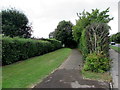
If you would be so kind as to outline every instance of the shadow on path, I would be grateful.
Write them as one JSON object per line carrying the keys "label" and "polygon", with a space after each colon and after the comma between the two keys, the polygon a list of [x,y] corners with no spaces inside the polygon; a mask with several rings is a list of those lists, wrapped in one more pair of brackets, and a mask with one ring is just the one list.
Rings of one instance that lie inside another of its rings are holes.
{"label": "shadow on path", "polygon": [[105,82],[103,82],[92,80],[83,79],[82,75],[81,74],[80,69],[82,65],[82,56],[78,50],[77,49],[73,49],[71,54],[65,62],[53,73],[46,78],[40,83],[35,86],[34,88],[104,88],[101,90],[109,90],[109,84]]}

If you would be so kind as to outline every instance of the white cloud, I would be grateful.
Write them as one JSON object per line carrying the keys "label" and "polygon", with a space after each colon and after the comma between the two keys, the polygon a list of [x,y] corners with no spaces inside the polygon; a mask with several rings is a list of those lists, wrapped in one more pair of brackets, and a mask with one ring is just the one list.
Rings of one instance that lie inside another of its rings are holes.
{"label": "white cloud", "polygon": [[85,9],[87,11],[91,11],[91,9],[93,9],[97,8],[101,10],[105,10],[106,8],[110,7],[110,15],[115,18],[113,19],[115,20],[111,21],[109,25],[111,25],[112,29],[110,32],[112,34],[117,32],[118,30],[118,11],[117,7],[118,3],[118,0],[0,0],[0,9],[2,9],[10,7],[14,7],[19,10],[21,10],[27,15],[29,19],[32,24],[33,28],[33,35],[37,37],[48,37],[48,34],[56,28],[59,21],[64,20],[69,20],[73,22],[75,25],[75,19],[77,19],[78,18],[76,14],[76,13],[81,12]]}

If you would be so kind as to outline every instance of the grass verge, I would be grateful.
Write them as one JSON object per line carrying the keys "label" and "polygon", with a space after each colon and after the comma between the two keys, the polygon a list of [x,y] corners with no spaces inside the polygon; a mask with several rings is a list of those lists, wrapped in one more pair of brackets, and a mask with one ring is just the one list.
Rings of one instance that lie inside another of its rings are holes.
{"label": "grass verge", "polygon": [[48,75],[54,70],[61,65],[61,64],[69,55],[71,51],[71,49],[67,48],[64,48],[57,50],[53,52],[40,56],[25,60],[25,61],[20,62],[6,66],[2,67],[2,71],[3,71],[2,73],[3,77],[2,88],[26,88],[30,87],[38,82],[39,82]]}
{"label": "grass verge", "polygon": [[113,81],[112,80],[112,78],[110,74],[108,73],[110,72],[101,73],[97,73],[89,71],[86,71],[82,70],[82,72],[81,72],[84,78],[88,79],[97,80],[109,82]]}
{"label": "grass verge", "polygon": [[109,47],[118,52],[119,54],[120,52],[120,48],[118,47],[117,47],[110,45]]}

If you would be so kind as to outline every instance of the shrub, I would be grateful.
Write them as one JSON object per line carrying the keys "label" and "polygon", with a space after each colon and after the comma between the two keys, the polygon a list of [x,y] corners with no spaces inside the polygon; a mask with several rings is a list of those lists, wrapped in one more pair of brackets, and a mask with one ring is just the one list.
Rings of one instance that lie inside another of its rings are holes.
{"label": "shrub", "polygon": [[117,33],[110,36],[110,41],[113,42],[120,43],[120,32]]}
{"label": "shrub", "polygon": [[83,68],[84,70],[88,71],[89,70],[94,72],[98,72],[102,73],[109,70],[110,68],[110,63],[108,62],[110,62],[109,58],[108,58],[104,55],[100,53],[99,54],[93,53],[91,54],[89,54],[86,58],[85,64]]}
{"label": "shrub", "polygon": [[61,41],[59,41],[55,39],[41,39],[45,41],[49,41],[52,45],[52,50],[56,50],[58,48],[62,46]]}
{"label": "shrub", "polygon": [[86,31],[85,28],[82,32],[82,33],[78,47],[82,52],[83,58],[84,59],[85,59],[89,52],[87,51],[89,51],[88,48],[87,42],[86,39]]}
{"label": "shrub", "polygon": [[62,47],[61,42],[60,42],[56,40],[46,40],[48,41],[42,40],[37,40],[27,39],[15,37],[16,38],[4,37],[2,39],[2,64],[5,65],[9,64],[22,60],[24,60],[28,58],[44,54],[54,50],[58,49]]}
{"label": "shrub", "polygon": [[109,31],[110,27],[105,23],[99,23],[95,22],[97,23],[92,23],[88,26],[86,28],[86,35],[88,48],[90,53],[95,53],[93,52],[100,53],[102,50],[104,54],[106,54],[107,57],[109,54],[109,38],[108,34],[109,36]]}

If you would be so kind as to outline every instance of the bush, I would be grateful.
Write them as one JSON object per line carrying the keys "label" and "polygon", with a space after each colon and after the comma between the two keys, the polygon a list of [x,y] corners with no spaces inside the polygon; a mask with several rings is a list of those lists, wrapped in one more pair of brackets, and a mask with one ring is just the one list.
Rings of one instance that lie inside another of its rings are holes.
{"label": "bush", "polygon": [[42,39],[42,40],[50,42],[52,45],[52,49],[50,50],[54,50],[53,51],[62,46],[62,44],[60,43],[61,42],[55,39]]}
{"label": "bush", "polygon": [[120,43],[120,32],[119,32],[115,34],[114,33],[111,37],[110,35],[110,41],[113,42]]}
{"label": "bush", "polygon": [[82,68],[86,71],[90,70],[90,71],[103,73],[104,72],[109,70],[110,68],[110,63],[108,62],[110,62],[109,58],[108,58],[104,55],[100,53],[101,54],[91,53],[93,54],[89,54],[86,58],[86,61],[84,67]]}
{"label": "bush", "polygon": [[89,51],[88,48],[87,42],[86,39],[86,31],[85,28],[82,32],[82,33],[78,47],[82,52],[83,58],[84,60],[86,58],[89,52],[87,51]]}
{"label": "bush", "polygon": [[104,55],[105,53],[108,58],[109,54],[109,38],[108,34],[109,36],[109,31],[110,27],[105,23],[99,23],[95,22],[97,23],[92,23],[88,26],[86,28],[86,33],[87,43],[88,49],[90,53],[94,53],[94,52],[98,53],[102,51],[103,51]]}
{"label": "bush", "polygon": [[18,61],[27,59],[28,58],[44,54],[54,50],[58,49],[62,47],[61,42],[57,40],[37,40],[27,39],[15,37],[16,38],[4,37],[2,39],[2,64],[5,65],[13,63]]}

